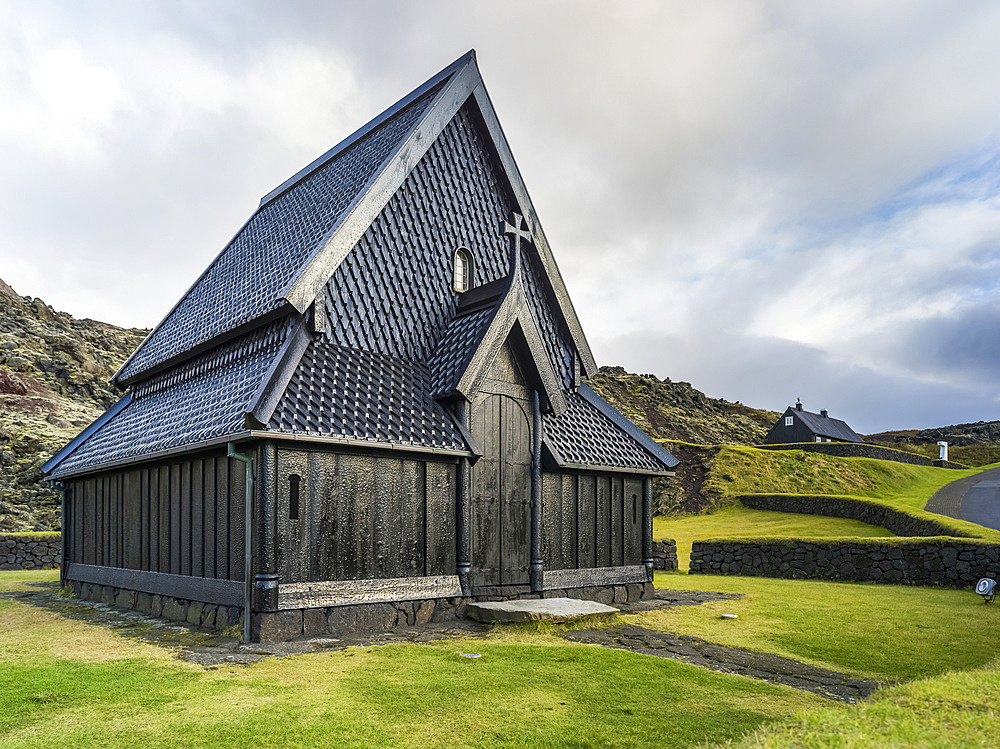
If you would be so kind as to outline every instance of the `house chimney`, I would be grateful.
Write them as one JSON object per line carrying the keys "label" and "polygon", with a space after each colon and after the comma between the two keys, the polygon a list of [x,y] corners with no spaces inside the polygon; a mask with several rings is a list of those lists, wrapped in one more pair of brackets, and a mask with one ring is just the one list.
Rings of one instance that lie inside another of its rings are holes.
{"label": "house chimney", "polygon": [[825,408],[820,411],[820,415],[823,417],[828,417],[828,412]]}
{"label": "house chimney", "polygon": [[803,405],[800,398],[797,398],[796,406],[796,410],[801,411],[803,410]]}

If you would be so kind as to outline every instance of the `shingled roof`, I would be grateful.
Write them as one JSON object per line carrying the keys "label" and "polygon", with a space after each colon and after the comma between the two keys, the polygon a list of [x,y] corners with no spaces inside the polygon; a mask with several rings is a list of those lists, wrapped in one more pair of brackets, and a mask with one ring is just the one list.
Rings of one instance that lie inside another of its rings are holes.
{"label": "shingled roof", "polygon": [[[657,474],[677,461],[586,387],[576,388],[578,373],[594,374],[595,362],[470,51],[263,198],[255,213],[120,369],[114,382],[130,389],[125,397],[42,468],[57,478],[231,440],[262,436],[344,440],[351,443],[465,454],[475,452],[447,404],[454,398],[468,397],[507,336],[517,335],[529,352],[550,413],[545,416],[546,445],[552,459],[567,467],[607,467]],[[450,286],[450,247],[476,247],[475,288],[459,297]],[[514,253],[497,225],[497,219],[522,214],[532,239]]]}
{"label": "shingled roof", "polygon": [[797,417],[817,436],[837,441],[862,443],[864,439],[858,434],[844,421],[830,417],[824,413],[815,413],[790,407],[785,413]]}

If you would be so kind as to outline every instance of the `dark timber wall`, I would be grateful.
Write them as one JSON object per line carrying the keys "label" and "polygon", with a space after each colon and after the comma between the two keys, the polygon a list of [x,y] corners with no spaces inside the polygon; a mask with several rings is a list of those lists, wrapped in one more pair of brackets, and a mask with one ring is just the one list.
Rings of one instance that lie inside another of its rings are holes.
{"label": "dark timber wall", "polygon": [[239,580],[243,579],[245,475],[245,466],[218,453],[67,481],[64,527],[67,545],[66,562],[217,579]]}
{"label": "dark timber wall", "polygon": [[377,579],[456,574],[455,508],[457,463],[326,452],[279,449],[277,453],[277,569],[282,583],[333,580]]}
{"label": "dark timber wall", "polygon": [[642,563],[642,527],[643,523],[642,480],[638,478],[581,472],[581,473],[543,473],[543,534],[542,553],[545,570],[638,565]]}

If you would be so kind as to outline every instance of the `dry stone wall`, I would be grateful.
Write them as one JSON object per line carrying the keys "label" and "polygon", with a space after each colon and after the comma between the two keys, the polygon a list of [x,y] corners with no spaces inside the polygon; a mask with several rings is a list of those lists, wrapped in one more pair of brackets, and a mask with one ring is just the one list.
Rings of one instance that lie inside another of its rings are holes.
{"label": "dry stone wall", "polygon": [[754,448],[768,450],[802,450],[808,452],[813,452],[840,457],[858,457],[878,459],[929,467],[940,467],[964,470],[967,466],[953,462],[936,460],[924,456],[874,445],[842,442],[818,443],[758,444]]}
{"label": "dry stone wall", "polygon": [[663,570],[670,571],[678,569],[678,560],[676,544],[675,540],[669,539],[665,540],[652,542],[652,550],[653,566],[654,570]]}
{"label": "dry stone wall", "polygon": [[807,541],[794,539],[725,541],[696,541],[693,545],[690,566],[690,573],[718,574],[916,585],[940,585],[963,588],[972,585],[981,577],[996,577],[1000,572],[1000,544],[980,543],[955,539],[920,538],[895,540],[875,539],[856,539]]}
{"label": "dry stone wall", "polygon": [[33,534],[11,533],[13,534],[0,534],[0,570],[14,570],[55,568],[61,565],[61,533]]}

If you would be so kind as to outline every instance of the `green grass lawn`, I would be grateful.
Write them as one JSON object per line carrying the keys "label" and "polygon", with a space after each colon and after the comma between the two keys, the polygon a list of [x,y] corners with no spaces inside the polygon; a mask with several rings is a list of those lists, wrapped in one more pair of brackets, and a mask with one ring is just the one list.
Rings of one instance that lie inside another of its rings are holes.
{"label": "green grass lawn", "polygon": [[893,536],[886,529],[852,520],[811,515],[753,510],[738,504],[732,504],[715,509],[711,514],[680,517],[656,516],[653,520],[653,538],[658,539],[672,539],[676,541],[680,569],[686,571],[689,564],[692,542],[699,539],[712,539],[758,537],[818,538],[851,536],[856,537],[877,537]]}
{"label": "green grass lawn", "polygon": [[[671,660],[567,642],[544,629],[500,628],[481,638],[468,637],[429,644],[401,644],[272,658],[250,666],[201,667],[177,659],[172,650],[121,636],[107,627],[66,618],[3,595],[56,579],[56,572],[0,572],[0,745],[7,747],[124,746],[547,746],[731,746],[920,746],[919,737],[936,737],[922,745],[969,746],[994,736],[979,721],[989,721],[1000,691],[997,668],[953,674],[945,672],[983,667],[1000,656],[1000,607],[983,605],[975,594],[955,590],[659,573],[658,587],[744,592],[744,599],[624,616],[625,620],[655,629],[699,636],[714,642],[778,654],[831,669],[888,682],[934,677],[881,692],[858,706],[837,705],[807,693],[740,677],[710,672]],[[721,620],[722,612],[739,614],[738,620]]]}
{"label": "green grass lawn", "polygon": [[987,667],[969,672],[951,673],[941,677],[917,681],[880,691],[851,710],[823,709],[807,711],[793,721],[765,727],[733,745],[749,749],[852,749],[929,747],[963,749],[976,746],[988,747],[997,746],[997,715],[1000,702],[1000,664],[994,663]]}
{"label": "green grass lawn", "polygon": [[[748,577],[656,573],[657,588],[745,593],[742,599],[637,614],[637,623],[658,630],[691,634],[726,645],[777,654],[886,683],[938,675],[950,670],[979,668],[1000,656],[1000,606],[986,606],[975,593],[951,589]],[[736,613],[738,620],[722,620],[721,613]]]}
{"label": "green grass lawn", "polygon": [[[765,724],[826,702],[811,694],[746,678],[707,671],[675,661],[569,642],[550,633],[519,628],[497,630],[485,637],[456,639],[430,644],[401,644],[267,659],[251,666],[223,666],[212,670],[178,660],[169,649],[122,637],[108,628],[66,618],[2,595],[57,577],[55,572],[0,572],[0,745],[6,747],[349,746],[546,746],[688,746],[729,741]],[[463,658],[470,651],[483,657]]]}

